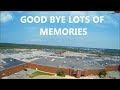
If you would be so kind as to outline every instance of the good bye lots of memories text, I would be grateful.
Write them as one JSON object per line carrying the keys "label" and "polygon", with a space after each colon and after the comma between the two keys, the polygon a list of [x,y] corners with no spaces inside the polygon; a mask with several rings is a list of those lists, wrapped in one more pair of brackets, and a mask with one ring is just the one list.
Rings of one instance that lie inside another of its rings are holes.
{"label": "good bye lots of memories text", "polygon": [[[21,23],[25,24],[27,23],[31,24],[34,23],[38,24],[36,23],[43,23],[41,24],[49,23],[53,25],[53,23],[59,23],[63,24],[67,23],[72,24],[87,23],[88,23],[92,22],[96,24],[97,23],[103,23],[104,21],[104,16],[91,16],[93,17],[87,16],[33,16],[35,17],[31,16],[22,16],[20,19]],[[73,27],[67,28],[59,28],[61,27],[57,28],[56,27],[54,28],[49,28],[45,27],[47,28],[40,28],[40,35],[87,35],[87,28],[71,28]]]}

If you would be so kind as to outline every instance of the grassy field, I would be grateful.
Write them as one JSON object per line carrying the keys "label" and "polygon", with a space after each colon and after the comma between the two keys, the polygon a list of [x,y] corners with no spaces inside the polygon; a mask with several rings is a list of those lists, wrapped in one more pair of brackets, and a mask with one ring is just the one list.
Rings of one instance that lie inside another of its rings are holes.
{"label": "grassy field", "polygon": [[29,75],[30,78],[32,78],[39,75],[45,75],[52,76],[56,74],[47,73],[47,72],[36,71]]}

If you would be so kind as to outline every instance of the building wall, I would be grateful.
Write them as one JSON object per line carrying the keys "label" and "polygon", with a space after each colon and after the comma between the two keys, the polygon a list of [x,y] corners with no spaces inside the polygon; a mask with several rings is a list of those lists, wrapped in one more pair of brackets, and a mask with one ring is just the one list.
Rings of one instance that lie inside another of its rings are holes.
{"label": "building wall", "polygon": [[6,74],[4,75],[8,76],[15,73],[25,69],[25,65],[27,68],[27,64],[20,64],[22,65],[13,66],[15,67],[8,68],[4,70],[0,71],[0,74]]}
{"label": "building wall", "polygon": [[[96,69],[98,70],[81,70],[81,75],[85,76],[90,75],[98,75],[101,69]],[[120,66],[116,65],[112,66],[114,65],[110,66],[106,66],[105,69],[107,71],[115,71],[119,70]]]}
{"label": "building wall", "polygon": [[[62,69],[65,73],[66,75],[75,76],[75,75],[72,74],[75,72],[76,72],[76,78],[77,77],[81,76],[81,75],[85,76],[90,75],[98,75],[101,69],[93,70],[80,70],[74,71],[76,70],[70,69],[61,68],[46,66],[40,65],[28,63],[28,68],[35,69],[37,68],[37,70],[46,71],[46,72],[57,73],[55,72],[59,69]],[[106,71],[114,71],[118,70],[120,66],[109,66],[105,67]]]}
{"label": "building wall", "polygon": [[105,67],[106,71],[114,71],[119,70],[119,64],[118,66],[114,65],[110,66],[107,66]]}
{"label": "building wall", "polygon": [[[15,73],[25,69],[25,68],[29,68],[42,71],[53,73],[57,73],[55,72],[59,69],[62,69],[64,71],[65,75],[67,75],[74,76],[78,78],[82,75],[87,76],[88,75],[92,75],[90,74],[94,75],[98,75],[100,70],[101,69],[95,70],[77,70],[69,69],[54,67],[46,66],[29,63],[25,63],[27,64],[18,65],[4,70],[0,71],[0,74],[5,74],[7,76]],[[120,69],[120,65],[118,66],[107,66],[105,67],[106,71],[115,71]]]}
{"label": "building wall", "polygon": [[56,72],[58,69],[62,69],[66,75],[69,75],[69,69],[62,68],[54,67],[46,66],[34,64],[28,63],[27,67],[28,65],[28,68],[35,69],[47,72],[56,73]]}
{"label": "building wall", "polygon": [[120,64],[118,70],[120,71]]}
{"label": "building wall", "polygon": [[81,71],[81,75],[85,76],[90,75],[98,75],[100,71],[100,69],[96,70],[83,70]]}

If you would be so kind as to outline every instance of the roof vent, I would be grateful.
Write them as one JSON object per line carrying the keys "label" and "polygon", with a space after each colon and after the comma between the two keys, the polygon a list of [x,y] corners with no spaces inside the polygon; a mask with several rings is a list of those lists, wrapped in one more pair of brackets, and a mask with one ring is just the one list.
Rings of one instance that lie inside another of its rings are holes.
{"label": "roof vent", "polygon": [[66,61],[63,62],[66,63]]}
{"label": "roof vent", "polygon": [[55,61],[55,59],[50,60],[53,61]]}

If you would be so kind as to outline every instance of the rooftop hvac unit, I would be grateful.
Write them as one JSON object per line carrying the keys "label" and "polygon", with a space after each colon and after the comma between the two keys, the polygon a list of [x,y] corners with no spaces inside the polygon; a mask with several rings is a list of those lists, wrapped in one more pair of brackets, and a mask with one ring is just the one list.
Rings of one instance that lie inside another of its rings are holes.
{"label": "rooftop hvac unit", "polygon": [[84,59],[84,57],[81,58]]}
{"label": "rooftop hvac unit", "polygon": [[77,61],[79,61],[79,58],[76,58]]}
{"label": "rooftop hvac unit", "polygon": [[50,60],[53,61],[55,61],[55,59]]}
{"label": "rooftop hvac unit", "polygon": [[66,63],[66,61],[63,62]]}

